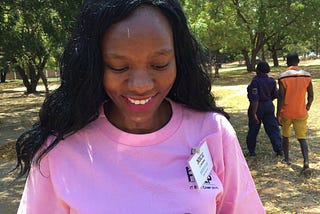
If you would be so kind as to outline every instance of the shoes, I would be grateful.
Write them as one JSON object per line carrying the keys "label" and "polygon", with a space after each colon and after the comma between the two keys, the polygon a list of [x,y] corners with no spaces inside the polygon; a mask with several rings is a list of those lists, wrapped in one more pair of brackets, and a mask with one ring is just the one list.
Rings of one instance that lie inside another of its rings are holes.
{"label": "shoes", "polygon": [[249,152],[245,154],[245,157],[255,157],[256,155],[256,153],[254,152]]}
{"label": "shoes", "polygon": [[304,168],[302,169],[300,174],[304,176],[306,178],[310,178],[312,174],[312,170],[309,168]]}
{"label": "shoes", "polygon": [[290,159],[286,160],[287,159],[283,159],[281,162],[284,164],[290,165],[291,163]]}
{"label": "shoes", "polygon": [[277,151],[276,154],[276,156],[283,156],[283,151]]}

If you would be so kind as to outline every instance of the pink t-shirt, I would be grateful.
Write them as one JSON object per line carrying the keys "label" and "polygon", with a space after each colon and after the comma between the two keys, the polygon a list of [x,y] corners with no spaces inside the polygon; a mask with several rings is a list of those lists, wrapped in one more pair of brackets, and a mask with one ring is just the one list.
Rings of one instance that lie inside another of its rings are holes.
{"label": "pink t-shirt", "polygon": [[[31,169],[20,204],[18,213],[39,214],[104,214],[108,213],[117,214],[143,214],[147,213],[158,214],[170,213],[175,214],[251,213],[265,213],[246,162],[244,158],[234,130],[226,118],[216,113],[194,111],[170,101],[174,113],[168,124],[156,132],[148,134],[129,134],[118,129],[109,122],[101,111],[100,117],[81,130],[62,141],[41,161],[40,169],[35,166]],[[196,189],[196,183],[188,164],[192,148],[198,147],[205,138],[207,142],[214,165],[214,169],[201,189]]]}

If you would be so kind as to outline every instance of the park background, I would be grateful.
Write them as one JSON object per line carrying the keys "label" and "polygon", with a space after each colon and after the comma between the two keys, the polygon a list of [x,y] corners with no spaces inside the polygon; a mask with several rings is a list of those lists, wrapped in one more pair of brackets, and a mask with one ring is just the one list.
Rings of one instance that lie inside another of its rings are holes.
{"label": "park background", "polygon": [[[274,0],[220,0],[216,1],[204,0],[181,0],[190,28],[205,50],[208,61],[212,67],[212,77],[213,91],[218,105],[224,107],[231,116],[231,122],[237,132],[240,144],[244,152],[247,127],[246,111],[249,103],[246,98],[246,88],[254,74],[254,68],[257,61],[266,60],[272,66],[270,76],[276,78],[285,68],[284,56],[290,51],[295,50],[300,54],[302,68],[312,73],[315,93],[315,101],[309,113],[308,136],[310,155],[310,165],[313,170],[312,178],[307,179],[300,175],[302,159],[298,142],[292,136],[290,151],[294,162],[289,166],[282,164],[280,158],[275,157],[268,139],[262,129],[260,133],[257,148],[257,158],[246,158],[263,203],[268,213],[320,213],[320,129],[320,99],[318,93],[320,89],[320,15],[320,0],[286,0],[282,1]],[[0,97],[0,213],[16,213],[24,182],[24,179],[14,180],[14,174],[8,173],[15,165],[14,143],[17,137],[37,120],[39,108],[48,93],[59,86],[59,59],[69,36],[81,1],[71,0],[62,1],[50,0],[43,1],[23,0],[12,1],[4,0],[0,2],[0,72],[1,76]]]}

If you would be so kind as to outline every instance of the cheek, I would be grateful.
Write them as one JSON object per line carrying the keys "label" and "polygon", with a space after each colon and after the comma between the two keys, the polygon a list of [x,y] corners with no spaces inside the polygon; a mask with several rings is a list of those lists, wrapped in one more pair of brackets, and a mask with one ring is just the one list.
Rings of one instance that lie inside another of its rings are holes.
{"label": "cheek", "polygon": [[114,79],[114,77],[106,72],[105,71],[103,78],[103,84],[105,92],[110,96],[115,93],[115,92],[117,89],[117,85],[118,81]]}
{"label": "cheek", "polygon": [[176,79],[176,74],[177,76],[176,71],[176,69],[174,65],[174,70],[173,68],[171,73],[170,71],[170,73],[166,79],[167,81],[167,85],[170,86],[170,89],[174,83]]}
{"label": "cheek", "polygon": [[166,94],[167,95],[171,89],[174,83],[176,78],[175,73],[170,73],[172,74],[164,76],[160,79],[162,80],[158,82],[159,89],[158,87],[158,89],[162,91],[162,93]]}
{"label": "cheek", "polygon": [[166,84],[169,90],[170,90],[173,85],[175,81],[176,77],[175,75],[172,75],[166,79],[167,83]]}

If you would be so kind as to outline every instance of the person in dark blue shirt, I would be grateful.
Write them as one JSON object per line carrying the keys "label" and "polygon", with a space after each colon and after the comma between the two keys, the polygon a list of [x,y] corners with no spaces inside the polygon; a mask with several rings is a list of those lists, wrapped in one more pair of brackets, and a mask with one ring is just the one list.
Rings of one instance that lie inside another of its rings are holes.
{"label": "person in dark blue shirt", "polygon": [[257,154],[255,152],[257,140],[257,136],[259,132],[262,122],[265,130],[271,142],[273,149],[277,155],[283,155],[283,151],[282,147],[280,130],[275,116],[275,107],[272,101],[278,97],[278,91],[275,80],[266,74],[270,72],[270,68],[268,62],[262,61],[257,64],[256,71],[256,75],[248,86],[247,89],[247,95],[250,102],[250,105],[248,109],[249,128],[246,139],[247,148],[249,152],[248,155],[250,156],[254,156]]}

